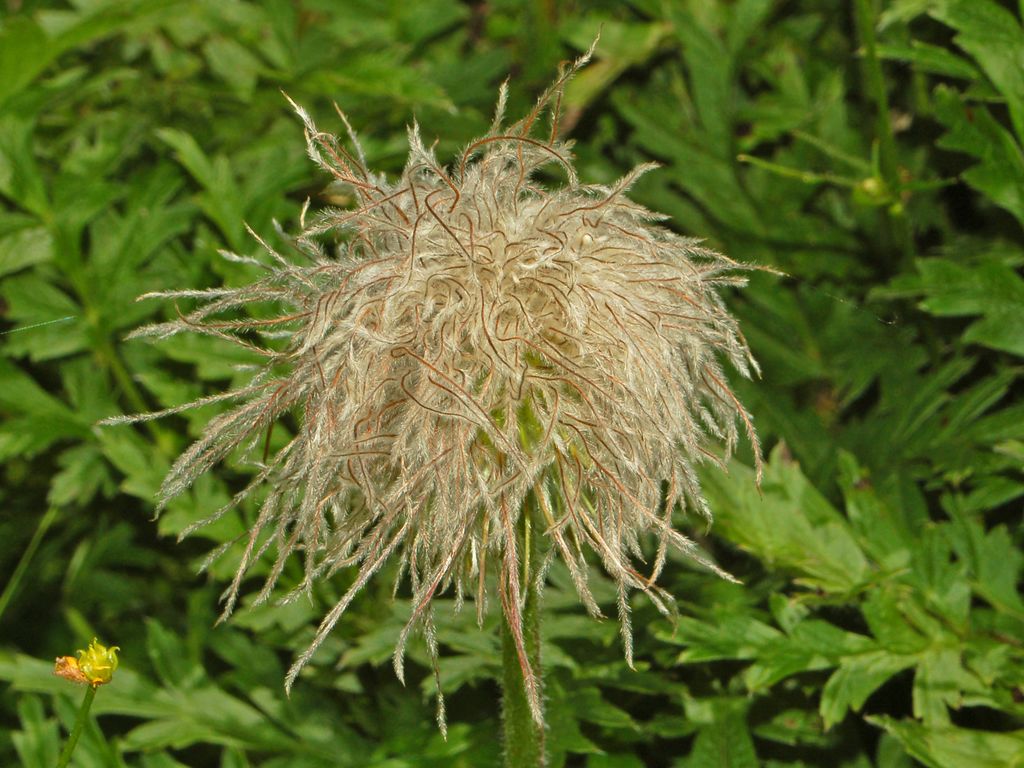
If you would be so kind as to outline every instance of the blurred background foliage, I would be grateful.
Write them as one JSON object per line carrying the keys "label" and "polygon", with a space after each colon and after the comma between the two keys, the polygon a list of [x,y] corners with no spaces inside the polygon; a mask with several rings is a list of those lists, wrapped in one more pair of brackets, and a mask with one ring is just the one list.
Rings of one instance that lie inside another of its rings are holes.
{"label": "blurred background foliage", "polygon": [[415,117],[446,158],[487,127],[499,83],[511,77],[512,116],[525,110],[563,60],[579,55],[601,29],[596,59],[572,84],[566,118],[585,181],[608,182],[643,160],[663,163],[636,187],[634,197],[738,260],[771,267],[729,299],[764,370],[761,381],[735,381],[770,453],[759,492],[747,457],[704,478],[717,520],[709,535],[698,522],[679,520],[745,584],[737,587],[673,561],[662,582],[681,602],[675,625],[636,600],[637,670],[625,668],[614,623],[586,619],[563,572],[551,575],[543,632],[552,761],[555,766],[990,768],[1024,764],[1024,604],[1021,600],[1024,390],[1024,35],[1019,4],[994,0],[633,0],[626,2],[399,0],[74,0],[68,3],[5,0],[0,33],[0,675],[0,765],[52,766],[81,694],[50,674],[53,657],[84,646],[93,635],[124,650],[115,683],[101,690],[73,764],[84,767],[496,766],[500,651],[494,621],[480,633],[471,612],[437,612],[451,727],[447,742],[436,731],[425,650],[415,646],[409,690],[397,683],[387,660],[406,611],[382,578],[358,601],[286,700],[282,671],[349,578],[321,585],[313,603],[244,610],[216,627],[217,599],[237,552],[197,576],[204,554],[243,530],[248,507],[176,545],[175,534],[221,505],[251,470],[241,462],[219,469],[152,522],[154,494],[169,463],[217,409],[210,407],[139,427],[97,428],[101,417],[173,406],[224,387],[247,361],[207,338],[123,343],[127,330],[175,309],[133,299],[147,290],[246,283],[252,267],[220,259],[217,250],[259,251],[245,224],[274,241],[274,221],[295,232],[302,205],[346,204],[305,157],[301,129],[281,90],[337,132],[336,101],[362,136],[371,166],[397,172],[406,156],[405,126]]}

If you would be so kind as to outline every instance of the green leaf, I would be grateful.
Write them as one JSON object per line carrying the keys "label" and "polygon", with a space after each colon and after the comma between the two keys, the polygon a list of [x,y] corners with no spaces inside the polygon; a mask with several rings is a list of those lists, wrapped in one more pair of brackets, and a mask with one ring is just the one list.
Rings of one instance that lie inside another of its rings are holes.
{"label": "green leaf", "polygon": [[942,502],[954,520],[953,546],[970,571],[973,589],[982,597],[999,610],[1007,612],[1019,618],[1024,618],[1024,604],[1017,586],[1024,566],[1024,555],[1012,540],[1006,527],[1000,524],[987,533],[981,523],[963,510],[957,497],[945,497]]}
{"label": "green leaf", "polygon": [[958,709],[964,704],[965,695],[978,692],[984,693],[985,687],[973,674],[964,668],[959,650],[952,647],[937,647],[921,657],[916,671],[913,690],[913,712],[925,725],[934,728],[950,725],[949,708]]}
{"label": "green leaf", "polygon": [[[85,313],[77,301],[61,288],[43,278],[37,271],[21,273],[4,281],[0,289],[0,293],[9,305],[8,315],[25,329],[7,339],[6,350],[8,355],[27,355],[34,361],[44,361],[68,356],[90,348],[90,339],[83,320]],[[65,319],[67,321],[40,326],[36,324]]]}
{"label": "green leaf", "polygon": [[842,721],[848,711],[859,711],[870,695],[895,674],[914,665],[916,660],[910,656],[898,656],[883,650],[877,650],[854,656],[850,656],[843,659],[838,668],[828,679],[822,692],[819,710],[827,729]]}
{"label": "green leaf", "polygon": [[186,689],[198,683],[204,676],[204,672],[182,640],[155,620],[146,621],[147,640],[147,650],[152,663],[165,686],[174,689]]}
{"label": "green leaf", "polygon": [[579,49],[588,50],[600,28],[600,44],[595,53],[595,60],[570,82],[565,95],[566,106],[581,111],[608,89],[615,80],[626,70],[643,64],[654,54],[671,30],[671,26],[664,22],[656,22],[637,24],[605,19],[583,26],[576,27],[570,31],[570,39]]}
{"label": "green leaf", "polygon": [[94,445],[83,444],[74,446],[61,453],[57,461],[61,469],[50,479],[50,488],[47,498],[51,505],[60,506],[72,504],[85,505],[102,489],[104,496],[109,496],[116,487],[101,453]]}
{"label": "green leaf", "polygon": [[692,750],[687,758],[676,763],[680,768],[756,768],[760,765],[746,721],[746,703],[728,700],[711,700],[706,704],[691,703],[687,708],[687,716],[697,721],[700,725]]}
{"label": "green leaf", "polygon": [[620,753],[604,754],[590,755],[587,759],[586,768],[645,768],[645,764],[635,755]]}
{"label": "green leaf", "polygon": [[968,61],[945,48],[912,39],[909,45],[877,45],[877,52],[880,58],[890,60],[907,62],[913,64],[916,70],[930,74],[943,75],[973,81],[979,77],[979,71]]}
{"label": "green leaf", "polygon": [[716,616],[714,620],[706,622],[684,616],[669,629],[656,631],[656,636],[663,641],[687,646],[679,655],[676,663],[692,663],[723,659],[746,659],[755,658],[762,647],[781,636],[777,630],[751,616],[734,614],[723,616]]}
{"label": "green leaf", "polygon": [[855,457],[844,450],[839,456],[841,476],[840,482],[846,504],[847,515],[862,541],[866,552],[884,568],[893,569],[904,567],[909,560],[916,538],[916,532],[910,529],[905,519],[880,499],[871,484],[869,473],[860,467]]}
{"label": "green leaf", "polygon": [[743,676],[748,689],[755,692],[767,689],[778,681],[800,673],[836,667],[842,657],[866,652],[875,647],[871,640],[863,635],[844,631],[827,622],[813,619],[802,621],[783,637],[777,637],[763,644],[757,653],[756,662],[747,669]]}
{"label": "green leaf", "polygon": [[734,462],[728,473],[706,472],[702,481],[716,521],[716,532],[767,562],[797,572],[797,581],[830,592],[846,593],[854,590],[867,577],[869,564],[844,519],[807,480],[796,463],[785,457],[783,450],[775,449],[765,467],[763,481],[759,491],[752,470]]}
{"label": "green leaf", "polygon": [[637,732],[641,729],[626,711],[608,702],[596,687],[591,686],[573,687],[573,689],[568,693],[581,721],[592,723],[607,729]]}
{"label": "green leaf", "polygon": [[1010,133],[999,124],[988,109],[981,105],[967,105],[962,95],[944,85],[935,89],[935,115],[948,131],[938,142],[939,147],[963,152],[977,159],[979,163],[962,174],[963,179],[970,185],[990,198],[995,204],[1009,211],[1024,225],[1024,158],[1020,146]]}
{"label": "green leaf", "polygon": [[1021,765],[1024,760],[1024,731],[1006,732],[995,732],[951,727],[941,728],[932,728],[911,720],[902,721],[887,717],[869,717],[869,721],[883,728],[902,743],[909,754],[929,768],[1007,768]]}
{"label": "green leaf", "polygon": [[23,89],[59,55],[60,51],[48,38],[46,34],[34,20],[24,15],[15,15],[5,20],[0,28],[0,70],[4,75],[0,80],[0,107],[9,98]]}
{"label": "green leaf", "polygon": [[964,316],[983,315],[982,319],[971,325],[964,334],[964,340],[1024,356],[1024,281],[1014,269],[996,259],[988,259],[972,264],[964,264],[941,258],[920,259],[917,264],[926,298],[920,303],[923,309],[939,316]]}
{"label": "green leaf", "polygon": [[198,198],[199,204],[207,215],[218,227],[232,249],[239,251],[243,249],[244,213],[241,203],[241,196],[236,177],[227,158],[222,155],[216,155],[212,159],[207,156],[191,134],[170,127],[157,130],[155,135],[175,150],[175,157],[205,191]]}
{"label": "green leaf", "polygon": [[962,631],[967,630],[972,595],[970,585],[966,577],[967,569],[962,562],[954,561],[949,526],[924,529],[914,550],[910,572],[905,579],[914,584],[925,605],[936,612],[954,627]]}
{"label": "green leaf", "polygon": [[666,103],[641,103],[624,93],[613,98],[620,113],[634,129],[636,142],[656,159],[671,161],[658,174],[670,177],[672,181],[706,208],[715,218],[731,228],[756,234],[763,233],[764,227],[759,214],[750,201],[748,193],[740,184],[732,157],[724,157],[702,142],[703,136],[692,131],[682,131],[678,125],[679,110]]}
{"label": "green leaf", "polygon": [[692,13],[681,4],[667,4],[665,8],[681,45],[694,104],[702,130],[702,142],[720,157],[731,157],[731,128],[734,94],[732,71],[733,60],[723,40],[710,29],[696,14]]}
{"label": "green leaf", "polygon": [[32,133],[36,127],[34,117],[21,115],[13,111],[6,113],[0,112],[0,194],[25,210],[44,217],[49,211],[49,201],[42,175],[37,163]]}
{"label": "green leaf", "polygon": [[11,733],[11,739],[18,754],[23,768],[50,768],[56,764],[60,742],[60,738],[56,721],[45,717],[41,701],[35,696],[24,696],[18,701],[18,714],[22,730]]}
{"label": "green leaf", "polygon": [[416,3],[403,3],[395,6],[393,10],[397,31],[406,39],[419,45],[431,38],[437,36],[465,21],[471,11],[461,4],[454,4],[445,0],[424,0]]}
{"label": "green leaf", "polygon": [[1005,98],[1018,139],[1024,142],[1024,32],[1016,16],[992,0],[944,0],[931,9],[931,15],[957,30],[955,41],[957,45],[976,59],[984,72]]}
{"label": "green leaf", "polygon": [[258,58],[246,48],[236,41],[225,37],[212,37],[203,44],[203,53],[209,63],[212,72],[232,87],[238,97],[245,102],[251,99],[262,66]]}
{"label": "green leaf", "polygon": [[570,696],[556,676],[550,676],[545,685],[545,714],[548,726],[547,747],[552,757],[557,761],[568,753],[600,754],[601,750],[581,732],[577,711]]}
{"label": "green leaf", "polygon": [[933,638],[925,638],[908,622],[904,610],[905,598],[882,586],[872,591],[861,607],[865,619],[872,633],[883,648],[897,655],[909,655],[922,651]]}
{"label": "green leaf", "polygon": [[36,225],[34,217],[0,213],[0,277],[10,274],[31,266],[51,260],[53,251],[53,238],[44,227]]}
{"label": "green leaf", "polygon": [[826,747],[829,741],[823,731],[820,716],[814,711],[793,707],[774,713],[769,721],[758,724],[754,730],[754,736],[790,746],[807,745]]}
{"label": "green leaf", "polygon": [[0,358],[0,413],[8,416],[0,428],[0,458],[9,458],[16,455],[32,456],[48,448],[57,441],[71,437],[84,437],[89,430],[63,402],[47,393],[30,377],[10,362]]}

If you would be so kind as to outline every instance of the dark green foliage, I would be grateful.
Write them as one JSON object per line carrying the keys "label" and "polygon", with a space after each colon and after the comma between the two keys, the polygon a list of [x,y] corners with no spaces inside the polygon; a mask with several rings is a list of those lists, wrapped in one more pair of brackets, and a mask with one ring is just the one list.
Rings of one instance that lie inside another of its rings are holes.
{"label": "dark green foliage", "polygon": [[[134,299],[148,290],[248,283],[252,268],[217,257],[218,249],[257,253],[245,224],[278,245],[273,222],[293,232],[307,196],[315,208],[349,202],[306,159],[301,129],[280,89],[328,127],[336,100],[361,135],[373,166],[397,170],[406,155],[404,127],[414,116],[445,158],[487,127],[499,82],[512,73],[510,114],[520,114],[565,59],[579,54],[602,29],[596,61],[573,82],[564,105],[584,181],[608,182],[642,160],[664,164],[635,187],[635,198],[736,259],[773,268],[730,302],[764,371],[761,382],[733,381],[770,451],[760,491],[747,460],[703,477],[716,522],[702,544],[745,584],[732,585],[672,559],[660,583],[680,600],[674,625],[638,597],[634,605],[636,670],[625,668],[615,622],[587,619],[566,572],[553,568],[545,593],[542,649],[549,748],[555,766],[952,768],[1024,765],[1024,631],[1020,507],[1024,491],[1024,277],[1024,32],[1017,4],[992,0],[898,0],[844,4],[758,0],[594,2],[568,9],[555,2],[240,2],[164,0],[45,2],[7,0],[0,27],[0,574],[0,728],[0,765],[52,766],[82,694],[51,674],[51,659],[99,638],[123,649],[115,683],[99,691],[73,764],[99,767],[491,766],[499,761],[501,651],[497,610],[478,631],[473,610],[454,613],[443,599],[436,610],[449,722],[447,743],[434,724],[434,680],[425,643],[410,645],[409,690],[396,682],[388,660],[409,609],[391,601],[387,573],[356,602],[286,700],[283,672],[352,577],[342,572],[306,601],[240,611],[230,623],[216,626],[217,596],[238,562],[233,549],[203,577],[195,574],[206,553],[245,530],[249,506],[177,545],[174,536],[221,506],[252,471],[239,461],[207,476],[152,523],[153,499],[170,462],[218,409],[212,406],[137,427],[96,428],[102,417],[174,406],[227,387],[247,360],[207,337],[123,343],[126,331],[175,309]],[[615,589],[594,572],[595,596],[613,614]],[[850,5],[867,14],[874,36],[872,60]],[[871,72],[882,72],[883,111]]]}

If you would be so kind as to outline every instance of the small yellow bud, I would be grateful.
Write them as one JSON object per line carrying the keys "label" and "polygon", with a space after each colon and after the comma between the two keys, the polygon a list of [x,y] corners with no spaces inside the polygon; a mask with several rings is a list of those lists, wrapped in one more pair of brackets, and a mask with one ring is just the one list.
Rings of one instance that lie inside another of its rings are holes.
{"label": "small yellow bud", "polygon": [[120,648],[116,646],[109,648],[101,644],[94,637],[87,650],[78,650],[78,658],[67,656],[58,657],[55,662],[54,674],[67,680],[78,683],[88,684],[94,687],[110,682],[118,664],[117,652]]}

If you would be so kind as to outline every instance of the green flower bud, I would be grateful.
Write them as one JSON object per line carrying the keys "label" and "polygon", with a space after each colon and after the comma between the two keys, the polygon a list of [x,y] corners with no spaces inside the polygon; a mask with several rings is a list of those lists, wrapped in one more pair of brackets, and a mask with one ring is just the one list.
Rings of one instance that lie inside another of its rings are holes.
{"label": "green flower bud", "polygon": [[113,674],[118,666],[117,654],[119,647],[105,647],[94,638],[87,649],[78,651],[78,664],[83,673],[92,685],[106,684],[110,682]]}

